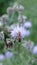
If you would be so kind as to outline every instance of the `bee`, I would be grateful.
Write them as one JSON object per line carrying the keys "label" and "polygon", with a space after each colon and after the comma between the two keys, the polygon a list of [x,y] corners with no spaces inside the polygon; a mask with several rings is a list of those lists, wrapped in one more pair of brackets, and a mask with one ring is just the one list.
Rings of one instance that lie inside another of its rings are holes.
{"label": "bee", "polygon": [[21,42],[22,37],[21,39],[21,34],[22,33],[18,32],[18,38],[17,38],[19,43],[20,42]]}

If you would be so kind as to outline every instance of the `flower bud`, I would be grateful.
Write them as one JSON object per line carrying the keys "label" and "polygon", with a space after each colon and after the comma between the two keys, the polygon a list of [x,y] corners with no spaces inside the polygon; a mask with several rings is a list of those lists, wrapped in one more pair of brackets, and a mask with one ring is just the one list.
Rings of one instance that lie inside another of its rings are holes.
{"label": "flower bud", "polygon": [[7,16],[9,15],[6,14],[2,15],[2,19],[3,23],[8,22],[9,17]]}
{"label": "flower bud", "polygon": [[23,15],[20,15],[19,13],[18,20],[18,21],[24,23],[26,21],[27,17]]}
{"label": "flower bud", "polygon": [[8,51],[5,53],[5,56],[8,58],[12,58],[13,57],[13,53]]}
{"label": "flower bud", "polygon": [[7,9],[7,13],[10,15],[12,15],[13,11],[14,11],[12,7],[8,7]]}
{"label": "flower bud", "polygon": [[29,50],[32,51],[32,50],[34,46],[34,42],[33,42],[29,40],[30,41],[25,41],[23,45],[22,43],[23,47],[24,47]]}
{"label": "flower bud", "polygon": [[24,7],[16,2],[15,2],[13,6],[14,10],[17,11],[19,12],[17,13],[21,13],[22,10],[23,12],[24,8]]}
{"label": "flower bud", "polygon": [[25,8],[21,5],[18,5],[16,9],[18,10],[16,11],[23,11],[24,9]]}

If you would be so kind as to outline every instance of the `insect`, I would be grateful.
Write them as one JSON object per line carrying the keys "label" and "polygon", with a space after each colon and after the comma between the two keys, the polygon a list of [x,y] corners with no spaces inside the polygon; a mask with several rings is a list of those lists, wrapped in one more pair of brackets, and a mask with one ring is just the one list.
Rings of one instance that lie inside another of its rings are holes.
{"label": "insect", "polygon": [[18,42],[21,42],[21,34],[22,33],[18,32],[18,38],[17,36]]}

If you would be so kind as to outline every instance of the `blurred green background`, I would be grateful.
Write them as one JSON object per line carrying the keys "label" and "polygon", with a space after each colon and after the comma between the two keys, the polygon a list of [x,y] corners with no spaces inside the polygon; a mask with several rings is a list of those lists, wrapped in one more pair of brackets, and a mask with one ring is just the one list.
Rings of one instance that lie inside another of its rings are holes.
{"label": "blurred green background", "polygon": [[12,5],[15,0],[0,0],[0,16],[5,13],[6,13],[6,10],[9,5],[11,5],[11,1],[12,3]]}

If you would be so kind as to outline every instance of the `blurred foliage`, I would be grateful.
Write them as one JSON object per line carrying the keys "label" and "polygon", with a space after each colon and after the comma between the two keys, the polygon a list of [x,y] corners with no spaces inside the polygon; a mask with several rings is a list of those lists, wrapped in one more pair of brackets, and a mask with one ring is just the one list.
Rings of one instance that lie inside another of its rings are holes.
{"label": "blurred foliage", "polygon": [[5,13],[6,13],[6,10],[9,5],[11,5],[11,1],[12,3],[12,5],[15,0],[0,0],[0,16]]}
{"label": "blurred foliage", "polygon": [[0,39],[0,50],[4,48],[5,43],[2,39],[2,42]]}

